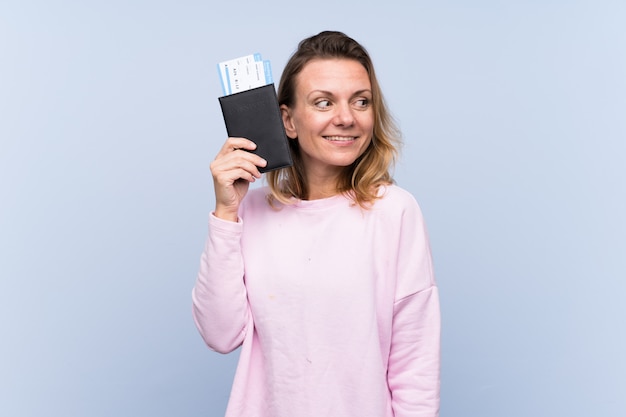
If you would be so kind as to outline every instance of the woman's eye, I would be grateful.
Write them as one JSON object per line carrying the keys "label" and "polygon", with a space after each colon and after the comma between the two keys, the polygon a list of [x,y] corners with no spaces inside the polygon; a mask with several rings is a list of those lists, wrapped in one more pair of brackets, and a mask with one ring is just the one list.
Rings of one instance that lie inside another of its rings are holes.
{"label": "woman's eye", "polygon": [[315,103],[317,107],[324,108],[326,108],[330,106],[330,101],[328,100],[320,100]]}
{"label": "woman's eye", "polygon": [[358,99],[355,103],[357,107],[364,108],[368,107],[370,102],[369,99],[363,98],[362,99]]}

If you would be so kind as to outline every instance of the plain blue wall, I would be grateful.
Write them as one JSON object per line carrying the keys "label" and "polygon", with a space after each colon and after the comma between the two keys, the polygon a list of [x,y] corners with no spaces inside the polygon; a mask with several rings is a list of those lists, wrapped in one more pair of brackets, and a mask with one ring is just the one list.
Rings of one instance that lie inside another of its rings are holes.
{"label": "plain blue wall", "polygon": [[620,300],[626,291],[626,162],[626,8],[621,1],[416,1],[216,2],[204,1],[3,1],[0,10],[0,415],[27,417],[223,416],[237,355],[221,356],[205,348],[191,320],[190,297],[213,203],[209,164],[226,137],[217,99],[221,92],[215,65],[220,61],[257,51],[272,62],[275,78],[300,39],[324,29],[339,29],[361,41],[372,55],[389,104],[403,130],[406,144],[395,178],[418,198],[428,222],[442,298],[443,332],[442,417],[626,416],[625,304]]}

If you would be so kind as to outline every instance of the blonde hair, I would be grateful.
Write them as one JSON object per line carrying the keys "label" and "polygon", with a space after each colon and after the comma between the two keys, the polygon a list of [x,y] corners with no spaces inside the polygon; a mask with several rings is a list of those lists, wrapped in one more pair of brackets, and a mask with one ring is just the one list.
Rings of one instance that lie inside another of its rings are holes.
{"label": "blonde hair", "polygon": [[[307,63],[314,59],[327,59],[338,58],[358,61],[366,70],[369,76],[372,90],[372,105],[374,113],[373,137],[367,149],[354,163],[346,167],[338,182],[338,191],[345,194],[361,207],[366,208],[378,198],[378,188],[382,185],[392,184],[394,181],[390,171],[396,160],[401,144],[401,134],[388,110],[379,84],[376,77],[372,61],[366,49],[353,39],[340,32],[334,31],[323,31],[318,34],[302,40],[284,68],[278,90],[278,104],[293,107],[295,98],[296,78]],[[294,164],[290,167],[268,172],[267,179],[271,192],[270,203],[275,200],[287,205],[295,199],[306,199],[309,191],[305,177],[302,159],[297,139],[288,141]]]}

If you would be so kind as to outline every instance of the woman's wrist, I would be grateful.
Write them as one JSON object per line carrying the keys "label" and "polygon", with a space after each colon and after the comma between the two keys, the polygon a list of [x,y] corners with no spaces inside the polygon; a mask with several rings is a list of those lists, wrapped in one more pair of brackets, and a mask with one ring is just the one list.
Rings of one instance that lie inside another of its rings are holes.
{"label": "woman's wrist", "polygon": [[238,214],[237,210],[234,210],[218,206],[217,205],[213,213],[216,217],[220,219],[234,222],[238,222]]}

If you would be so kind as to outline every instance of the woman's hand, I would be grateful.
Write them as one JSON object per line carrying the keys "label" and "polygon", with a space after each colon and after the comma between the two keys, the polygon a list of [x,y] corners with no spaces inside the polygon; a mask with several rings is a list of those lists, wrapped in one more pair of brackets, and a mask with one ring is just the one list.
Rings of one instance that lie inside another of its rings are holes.
{"label": "woman's hand", "polygon": [[256,149],[255,143],[245,138],[229,137],[210,166],[215,190],[216,208],[214,213],[216,217],[226,220],[237,221],[239,205],[248,190],[250,183],[262,177],[257,167],[264,167],[267,163],[263,158],[248,151]]}

